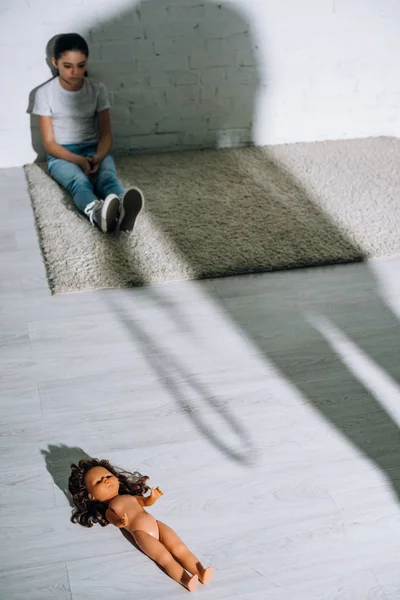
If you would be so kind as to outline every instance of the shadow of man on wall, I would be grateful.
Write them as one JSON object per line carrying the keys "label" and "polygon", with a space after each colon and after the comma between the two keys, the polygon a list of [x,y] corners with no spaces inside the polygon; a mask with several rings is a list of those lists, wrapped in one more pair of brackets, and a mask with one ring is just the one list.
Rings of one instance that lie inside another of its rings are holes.
{"label": "shadow of man on wall", "polygon": [[116,148],[136,151],[179,148],[212,148],[247,144],[252,142],[252,122],[259,77],[254,45],[249,23],[238,11],[223,4],[193,0],[148,0],[138,4],[134,9],[120,13],[111,21],[102,22],[87,32],[93,56],[90,62],[90,73],[103,81],[109,89],[113,105],[112,116]]}

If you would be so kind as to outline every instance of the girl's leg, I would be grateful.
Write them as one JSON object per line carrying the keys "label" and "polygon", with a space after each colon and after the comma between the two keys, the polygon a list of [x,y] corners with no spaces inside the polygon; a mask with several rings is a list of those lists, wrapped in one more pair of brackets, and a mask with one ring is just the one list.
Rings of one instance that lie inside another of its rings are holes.
{"label": "girl's leg", "polygon": [[104,199],[111,194],[116,194],[117,196],[121,196],[125,193],[125,189],[118,179],[114,161],[111,155],[109,153],[99,165],[99,168],[96,174],[95,183],[95,190],[100,198]]}
{"label": "girl's leg", "polygon": [[197,587],[198,579],[197,575],[190,576],[174,558],[165,546],[159,541],[150,535],[143,531],[137,530],[133,534],[134,539],[142,551],[150,558],[159,564],[167,573],[171,578],[180,583],[190,591],[194,591]]}
{"label": "girl's leg", "polygon": [[137,217],[143,207],[144,201],[143,193],[137,187],[132,187],[126,191],[118,179],[114,161],[111,155],[107,155],[104,160],[100,163],[95,182],[95,189],[101,198],[106,198],[111,194],[116,194],[120,199],[120,211],[118,225],[121,231],[129,232],[133,230],[135,223]]}
{"label": "girl's leg", "polygon": [[84,213],[87,206],[97,200],[97,198],[92,184],[81,168],[73,163],[57,158],[51,158],[48,163],[50,175],[69,192],[72,197],[74,202],[80,211]]}
{"label": "girl's leg", "polygon": [[188,571],[194,575],[197,574],[200,580],[204,585],[209,582],[214,572],[214,568],[212,567],[204,568],[198,559],[187,547],[174,531],[162,522],[158,521],[158,523],[160,534],[160,541],[181,564]]}
{"label": "girl's leg", "polygon": [[96,223],[102,232],[106,233],[114,230],[117,224],[117,220],[119,211],[119,202],[117,198],[113,197],[108,198],[107,202],[100,202],[95,193],[91,182],[88,177],[79,166],[67,161],[52,157],[48,162],[49,171],[52,177],[70,193],[78,209],[89,217],[92,223]]}

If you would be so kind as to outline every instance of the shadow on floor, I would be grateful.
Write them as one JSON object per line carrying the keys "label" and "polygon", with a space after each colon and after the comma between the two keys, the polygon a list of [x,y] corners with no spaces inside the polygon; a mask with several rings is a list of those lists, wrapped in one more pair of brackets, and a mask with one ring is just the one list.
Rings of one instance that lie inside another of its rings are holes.
{"label": "shadow on floor", "polygon": [[[106,302],[111,312],[115,314],[123,327],[140,346],[146,359],[165,389],[169,392],[174,399],[180,411],[186,415],[196,429],[216,448],[230,459],[249,466],[255,463],[257,459],[257,453],[249,434],[228,409],[220,402],[200,379],[198,375],[193,374],[183,365],[181,361],[163,349],[161,345],[145,329],[139,322],[131,318],[122,305],[106,295]],[[235,439],[235,443],[229,443],[223,439],[222,435],[205,420],[203,414],[214,414],[228,428]],[[182,387],[189,388],[196,399],[191,401]],[[158,298],[156,293],[152,293],[152,299]],[[170,311],[167,318],[171,318],[172,311]]]}
{"label": "shadow on floor", "polygon": [[87,459],[91,458],[80,447],[69,447],[63,444],[58,445],[49,444],[47,449],[42,449],[41,453],[45,460],[47,470],[53,478],[55,484],[64,494],[72,509],[74,506],[68,488],[68,481],[71,469],[70,468],[72,463],[76,463],[83,459]]}

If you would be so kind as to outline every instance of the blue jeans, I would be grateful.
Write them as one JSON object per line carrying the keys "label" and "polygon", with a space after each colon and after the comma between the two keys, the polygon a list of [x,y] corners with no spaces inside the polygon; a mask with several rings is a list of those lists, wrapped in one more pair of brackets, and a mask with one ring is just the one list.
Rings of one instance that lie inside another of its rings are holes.
{"label": "blue jeans", "polygon": [[[80,211],[84,212],[87,205],[98,199],[104,199],[111,193],[118,195],[124,194],[125,189],[119,181],[117,175],[114,160],[109,153],[100,164],[97,173],[93,176],[87,176],[79,166],[71,162],[48,155],[47,165],[50,173],[53,178],[70,193],[74,202]],[[63,145],[64,148],[75,154],[82,156],[93,156],[97,151],[97,143],[81,143],[79,144],[73,144]]]}

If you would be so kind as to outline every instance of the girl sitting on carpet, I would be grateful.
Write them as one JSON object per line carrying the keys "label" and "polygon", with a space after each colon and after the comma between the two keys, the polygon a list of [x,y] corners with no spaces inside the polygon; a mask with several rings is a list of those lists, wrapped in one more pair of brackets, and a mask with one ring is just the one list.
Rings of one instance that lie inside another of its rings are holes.
{"label": "girl sitting on carpet", "polygon": [[51,176],[69,192],[79,210],[88,216],[92,224],[96,224],[102,232],[107,233],[117,229],[127,232],[132,231],[137,217],[144,204],[143,193],[135,186],[126,191],[118,179],[113,158],[109,153],[112,142],[112,138],[109,111],[110,107],[106,87],[102,84],[86,75],[89,51],[86,41],[79,34],[63,34],[58,37],[55,43],[52,63],[58,71],[58,75],[37,90],[33,113],[39,116],[41,134],[48,157],[47,164]]}

